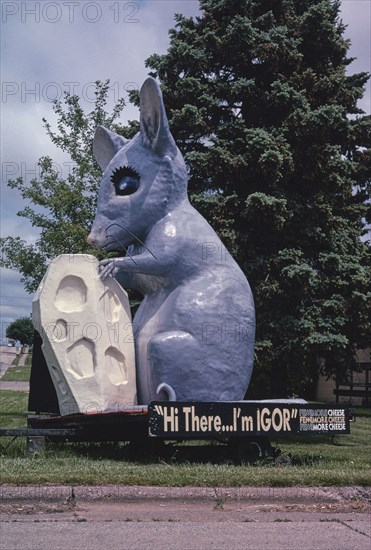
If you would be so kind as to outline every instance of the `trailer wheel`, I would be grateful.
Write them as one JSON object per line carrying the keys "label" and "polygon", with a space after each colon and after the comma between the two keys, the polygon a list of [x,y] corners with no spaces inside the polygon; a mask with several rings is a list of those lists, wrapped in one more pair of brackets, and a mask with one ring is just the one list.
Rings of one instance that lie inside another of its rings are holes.
{"label": "trailer wheel", "polygon": [[234,437],[229,440],[230,453],[236,464],[242,464],[258,462],[268,457],[274,457],[274,452],[268,439],[269,438],[256,436],[257,437]]}

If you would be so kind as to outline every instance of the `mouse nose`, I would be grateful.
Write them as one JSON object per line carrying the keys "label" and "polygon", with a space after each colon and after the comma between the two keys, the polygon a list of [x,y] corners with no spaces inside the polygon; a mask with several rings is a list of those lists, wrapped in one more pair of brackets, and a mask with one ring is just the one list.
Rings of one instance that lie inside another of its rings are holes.
{"label": "mouse nose", "polygon": [[93,246],[95,245],[95,241],[93,235],[92,237],[92,233],[90,233],[86,240],[86,241],[89,245]]}
{"label": "mouse nose", "polygon": [[86,240],[87,243],[92,246],[99,247],[97,248],[104,246],[106,238],[105,237],[102,227],[95,228],[93,224],[91,231]]}

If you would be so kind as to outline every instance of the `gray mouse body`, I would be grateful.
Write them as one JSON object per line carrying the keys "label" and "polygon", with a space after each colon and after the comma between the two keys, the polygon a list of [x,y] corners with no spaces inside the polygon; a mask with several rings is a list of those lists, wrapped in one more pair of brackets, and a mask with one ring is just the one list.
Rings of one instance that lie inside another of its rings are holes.
{"label": "gray mouse body", "polygon": [[254,303],[249,285],[243,273],[206,220],[190,205],[187,194],[187,173],[183,158],[171,135],[159,86],[153,78],[147,78],[140,91],[140,132],[129,141],[102,127],[97,128],[93,146],[95,155],[104,173],[99,193],[97,211],[88,242],[109,251],[123,247],[128,251],[125,257],[107,259],[101,262],[101,277],[114,276],[124,288],[138,289],[145,296],[133,320],[138,392],[138,403],[145,404],[157,399],[167,399],[183,401],[223,401],[243,399],[249,383],[253,366],[255,323]]}

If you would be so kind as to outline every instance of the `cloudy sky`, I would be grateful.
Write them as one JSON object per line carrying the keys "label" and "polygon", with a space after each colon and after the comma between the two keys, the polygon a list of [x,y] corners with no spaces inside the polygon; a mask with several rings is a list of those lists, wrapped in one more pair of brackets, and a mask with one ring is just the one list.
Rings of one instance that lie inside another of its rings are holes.
{"label": "cloudy sky", "polygon": [[[2,1],[1,75],[2,85],[1,114],[1,236],[13,235],[32,241],[37,234],[26,220],[15,215],[25,205],[16,192],[5,185],[9,179],[21,176],[29,180],[36,175],[36,162],[42,155],[50,155],[59,166],[62,174],[68,174],[68,160],[48,141],[41,119],[45,116],[51,123],[55,120],[52,108],[53,99],[61,97],[64,91],[70,91],[82,97],[86,108],[92,105],[93,81],[111,79],[110,100],[112,104],[120,97],[125,97],[127,89],[140,86],[148,74],[143,61],[153,53],[165,53],[169,44],[168,29],[173,27],[173,13],[181,13],[187,16],[198,14],[198,0],[96,1]],[[350,55],[357,58],[348,69],[352,72],[371,71],[371,0],[342,0],[342,19],[348,26],[346,34],[352,41]],[[30,314],[32,297],[24,292],[17,273],[2,269],[0,284],[1,329],[0,339],[4,338],[6,326],[14,319]],[[371,113],[371,95],[369,86],[361,106],[366,113]],[[122,122],[137,118],[138,114],[132,106],[124,110]]]}

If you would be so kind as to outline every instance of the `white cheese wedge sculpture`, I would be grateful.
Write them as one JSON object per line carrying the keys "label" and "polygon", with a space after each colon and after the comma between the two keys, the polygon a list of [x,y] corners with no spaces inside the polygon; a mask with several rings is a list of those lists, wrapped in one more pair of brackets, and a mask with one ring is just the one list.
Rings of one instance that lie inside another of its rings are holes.
{"label": "white cheese wedge sculpture", "polygon": [[35,295],[33,302],[33,323],[43,339],[43,351],[57,394],[61,415],[112,410],[118,410],[137,403],[134,342],[129,304],[127,294],[114,278],[106,278],[103,282],[98,275],[98,261],[94,256],[65,254],[53,259]]}

